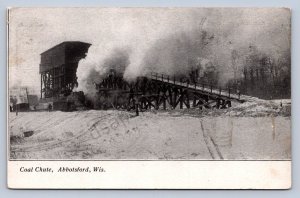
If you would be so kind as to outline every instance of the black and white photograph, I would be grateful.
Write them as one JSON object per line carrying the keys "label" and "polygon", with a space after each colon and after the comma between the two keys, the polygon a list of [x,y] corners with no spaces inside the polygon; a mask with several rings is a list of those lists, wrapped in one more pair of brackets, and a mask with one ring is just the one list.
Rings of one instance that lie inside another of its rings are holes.
{"label": "black and white photograph", "polygon": [[8,10],[8,160],[155,160],[160,161],[185,160],[189,161],[200,160],[224,161],[229,160],[291,160],[291,13],[289,8],[215,8],[12,8]]}

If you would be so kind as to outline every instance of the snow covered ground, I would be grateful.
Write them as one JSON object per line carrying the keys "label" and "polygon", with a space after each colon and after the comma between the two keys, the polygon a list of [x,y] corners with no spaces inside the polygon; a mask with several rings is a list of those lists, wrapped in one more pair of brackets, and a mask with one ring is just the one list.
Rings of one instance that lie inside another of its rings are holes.
{"label": "snow covered ground", "polygon": [[[260,101],[244,103],[228,109],[212,110],[187,109],[177,110],[142,112],[136,117],[133,112],[108,110],[102,111],[91,110],[87,111],[65,112],[56,111],[52,112],[20,112],[17,117],[14,112],[9,114],[9,129],[11,142],[10,147],[10,158],[15,159],[161,159],[165,160],[174,159],[189,159],[193,160],[222,159],[291,159],[291,139],[290,100],[286,101]],[[33,131],[33,135],[29,137],[24,137],[25,131]]]}

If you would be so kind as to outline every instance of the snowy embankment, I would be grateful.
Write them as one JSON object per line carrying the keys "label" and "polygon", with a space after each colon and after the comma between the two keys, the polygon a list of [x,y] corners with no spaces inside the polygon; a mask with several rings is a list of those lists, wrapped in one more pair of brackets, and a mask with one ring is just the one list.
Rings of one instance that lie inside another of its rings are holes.
{"label": "snowy embankment", "polygon": [[[199,109],[143,112],[137,118],[132,112],[118,111],[97,111],[93,110],[72,112],[22,112],[17,116],[13,113],[9,113],[9,128],[11,140],[11,158],[22,159],[165,159],[265,159],[290,159],[291,155],[290,146],[290,117],[282,114],[283,109],[288,106],[288,102],[281,106],[275,102],[270,107],[268,103],[255,104],[249,102],[224,110],[206,110],[200,113]],[[27,131],[33,131],[33,135],[29,137],[22,135]]]}

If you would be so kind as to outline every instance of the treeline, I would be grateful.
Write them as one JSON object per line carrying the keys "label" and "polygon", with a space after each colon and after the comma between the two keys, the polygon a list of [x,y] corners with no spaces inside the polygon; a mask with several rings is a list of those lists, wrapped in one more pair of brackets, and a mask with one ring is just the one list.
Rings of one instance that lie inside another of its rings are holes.
{"label": "treeline", "polygon": [[241,75],[234,75],[234,78],[230,80],[227,84],[227,86],[234,87],[238,88],[242,94],[258,97],[264,99],[280,99],[291,98],[291,70],[290,53],[291,52],[287,51],[282,54],[280,54],[276,57],[268,55],[257,50],[255,46],[249,46],[251,52],[243,57],[243,66],[241,67],[234,66],[236,59],[240,58],[237,52],[235,51],[232,52],[232,67],[235,73],[241,72]]}
{"label": "treeline", "polygon": [[[200,83],[205,83],[226,88],[237,89],[240,93],[264,99],[284,99],[291,98],[291,64],[290,53],[289,51],[273,56],[267,54],[259,51],[255,46],[250,45],[248,50],[240,52],[236,50],[231,50],[231,61],[227,67],[223,68],[215,62],[208,61],[204,64],[199,61],[193,63],[194,67],[193,66],[189,73],[189,80],[193,83],[197,82]],[[231,77],[225,81],[224,72],[231,73]],[[223,71],[228,70],[230,71]]]}

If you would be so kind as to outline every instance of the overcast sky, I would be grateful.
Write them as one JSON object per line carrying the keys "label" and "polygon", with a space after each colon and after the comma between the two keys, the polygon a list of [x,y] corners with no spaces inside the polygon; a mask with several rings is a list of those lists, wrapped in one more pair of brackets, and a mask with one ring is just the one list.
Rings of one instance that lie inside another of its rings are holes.
{"label": "overcast sky", "polygon": [[[19,85],[32,87],[38,94],[40,89],[40,77],[39,73],[40,53],[64,41],[78,41],[87,42],[92,44],[85,61],[81,61],[78,70],[80,74],[79,83],[92,67],[101,72],[101,63],[114,48],[130,48],[130,63],[127,73],[137,72],[143,69],[142,60],[146,51],[158,40],[177,32],[185,31],[186,32],[201,28],[215,33],[220,40],[231,40],[233,49],[243,45],[255,44],[262,51],[275,54],[290,48],[290,14],[288,9],[275,9],[217,8],[136,8],[46,8],[18,8],[10,10],[9,27],[9,80],[10,86]],[[201,25],[202,18],[206,18],[205,24]],[[227,50],[220,45],[221,50]]]}

